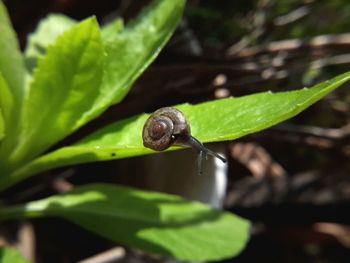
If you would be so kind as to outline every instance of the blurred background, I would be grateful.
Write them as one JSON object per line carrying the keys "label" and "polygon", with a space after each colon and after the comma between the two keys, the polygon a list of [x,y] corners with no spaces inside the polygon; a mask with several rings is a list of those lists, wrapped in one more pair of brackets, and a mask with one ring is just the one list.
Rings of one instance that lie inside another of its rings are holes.
{"label": "blurred background", "polygon": [[[97,119],[62,142],[57,147],[71,143],[108,123],[143,112],[151,112],[159,107],[188,102],[193,104],[231,96],[240,96],[269,90],[276,92],[308,87],[350,70],[350,2],[346,0],[319,1],[315,0],[239,0],[233,1],[189,0],[182,21],[175,34],[157,59],[135,84],[130,93],[121,104],[114,106]],[[223,192],[223,208],[253,221],[252,236],[246,249],[237,257],[224,262],[330,262],[350,262],[350,158],[350,91],[345,85],[291,120],[267,130],[232,141],[211,146],[226,154],[228,160],[227,183]],[[0,243],[15,244],[29,257],[38,262],[76,262],[84,259],[88,262],[165,262],[160,259],[123,247],[99,237],[63,220],[53,218],[11,222],[0,225]],[[3,193],[1,197],[9,203],[20,203],[65,191],[77,185],[93,182],[112,182],[136,186],[140,188],[162,190],[154,186],[144,175],[144,165],[154,161],[157,155],[124,160],[87,164],[50,171],[30,179]],[[119,15],[129,22],[149,1],[142,0],[100,1],[85,0],[4,0],[20,40],[21,48],[25,48],[28,36],[36,27],[39,21],[49,13],[62,13],[79,20],[95,14],[102,25]],[[103,261],[96,259],[115,252],[114,261]],[[166,157],[177,162],[172,153],[165,153]],[[179,179],[178,188],[188,183]],[[163,191],[177,193],[175,189]]]}

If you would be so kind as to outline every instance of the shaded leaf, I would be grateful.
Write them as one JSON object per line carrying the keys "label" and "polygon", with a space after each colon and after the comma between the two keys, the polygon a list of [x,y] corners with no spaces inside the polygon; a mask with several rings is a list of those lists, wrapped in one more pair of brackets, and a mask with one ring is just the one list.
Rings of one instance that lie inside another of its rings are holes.
{"label": "shaded leaf", "polygon": [[[203,142],[214,142],[235,139],[248,134],[259,131],[279,123],[296,115],[350,79],[350,73],[346,73],[328,81],[324,82],[309,89],[304,89],[287,92],[275,93],[266,92],[237,98],[230,98],[199,104],[194,106],[186,104],[176,107],[186,114],[191,126],[192,134]],[[92,134],[75,145],[62,148],[38,158],[20,169],[14,172],[11,180],[16,181],[38,172],[56,167],[73,164],[123,158],[152,153],[152,151],[143,147],[142,138],[142,128],[149,115],[143,114],[132,118],[116,122]]]}
{"label": "shaded leaf", "polygon": [[114,186],[103,184],[96,184],[87,186],[79,187],[66,194],[28,203],[24,206],[9,208],[0,211],[0,218],[10,218],[56,216],[62,217],[75,223],[87,229],[117,242],[142,249],[149,252],[188,261],[201,261],[218,260],[236,255],[244,248],[249,236],[249,222],[228,212],[217,211],[201,203],[187,201],[179,197],[155,192],[148,192],[120,186]]}

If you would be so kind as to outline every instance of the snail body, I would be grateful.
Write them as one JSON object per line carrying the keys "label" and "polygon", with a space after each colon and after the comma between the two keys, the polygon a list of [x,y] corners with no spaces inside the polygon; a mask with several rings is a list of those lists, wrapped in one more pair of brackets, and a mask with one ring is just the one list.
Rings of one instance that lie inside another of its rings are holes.
{"label": "snail body", "polygon": [[173,145],[184,146],[190,146],[198,152],[198,161],[199,173],[201,174],[202,159],[210,155],[226,162],[225,158],[210,150],[204,147],[202,143],[192,136],[190,126],[184,114],[178,109],[171,107],[166,107],[156,110],[147,120],[143,128],[143,143],[145,147],[158,151],[163,151]]}

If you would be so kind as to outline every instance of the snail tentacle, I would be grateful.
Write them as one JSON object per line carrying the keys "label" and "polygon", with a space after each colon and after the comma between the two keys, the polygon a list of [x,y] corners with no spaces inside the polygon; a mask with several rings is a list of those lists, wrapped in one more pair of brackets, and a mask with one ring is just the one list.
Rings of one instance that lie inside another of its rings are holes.
{"label": "snail tentacle", "polygon": [[203,167],[202,163],[203,159],[204,156],[202,155],[204,154],[203,151],[200,151],[197,158],[197,166],[198,174],[201,175],[203,174]]}
{"label": "snail tentacle", "polygon": [[191,135],[188,142],[191,147],[195,149],[200,153],[203,152],[202,157],[206,157],[208,155],[215,157],[219,159],[223,162],[225,163],[227,162],[226,158],[225,158],[218,154],[205,147],[204,146],[202,143],[192,136]]}

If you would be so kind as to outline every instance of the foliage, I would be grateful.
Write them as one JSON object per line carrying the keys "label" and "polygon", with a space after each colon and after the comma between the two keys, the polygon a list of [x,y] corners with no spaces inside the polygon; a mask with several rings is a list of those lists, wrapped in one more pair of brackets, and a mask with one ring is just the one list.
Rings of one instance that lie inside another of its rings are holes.
{"label": "foliage", "polygon": [[115,241],[130,245],[136,246],[146,251],[180,259],[198,261],[211,260],[230,256],[241,251],[248,237],[249,226],[248,222],[232,214],[218,211],[199,203],[191,203],[178,197],[159,193],[147,192],[125,187],[102,184],[96,184],[78,188],[66,194],[28,203],[26,205],[9,208],[1,212],[1,218],[11,218],[53,216],[60,216],[76,223],[83,227]]}
{"label": "foliage", "polygon": [[[346,73],[330,81],[318,85],[312,88],[280,93],[262,93],[236,98],[229,98],[200,104],[195,106],[187,104],[176,106],[184,112],[190,123],[193,135],[204,142],[214,142],[235,139],[271,126],[294,116],[345,82],[349,80],[350,74]],[[140,132],[149,114],[142,114],[129,119],[118,121],[97,131],[74,145],[64,147],[35,159],[16,171],[11,176],[12,180],[20,179],[51,168],[80,163],[124,158],[152,153],[152,151],[143,147]]]}
{"label": "foliage", "polygon": [[29,261],[24,258],[23,257],[18,251],[12,248],[7,247],[4,247],[0,248],[0,262],[4,262],[19,263],[28,263]]}
{"label": "foliage", "polygon": [[[134,21],[125,26],[119,18],[101,29],[95,17],[78,22],[61,15],[51,15],[46,18],[31,37],[24,55],[20,52],[14,32],[10,24],[4,5],[0,2],[0,110],[0,189],[4,189],[39,172],[57,167],[88,162],[123,158],[152,153],[142,146],[141,133],[143,124],[148,115],[144,114],[116,122],[94,133],[75,144],[47,152],[55,144],[91,120],[97,117],[111,105],[119,103],[128,92],[133,83],[158,54],[175,29],[180,19],[184,5],[184,0],[164,1],[156,0]],[[64,195],[54,196],[22,205],[1,208],[0,219],[10,219],[53,216],[62,217],[109,239],[153,253],[188,261],[201,261],[216,260],[236,255],[244,248],[249,236],[249,222],[232,214],[215,210],[204,205],[163,194],[142,191],[125,187],[99,184],[79,187]],[[348,80],[350,72],[311,88],[282,93],[261,93],[239,98],[230,98],[201,104],[194,106],[186,104],[178,106],[188,117],[194,135],[204,142],[231,140],[269,127],[294,116]]]}

